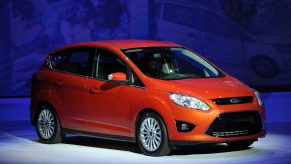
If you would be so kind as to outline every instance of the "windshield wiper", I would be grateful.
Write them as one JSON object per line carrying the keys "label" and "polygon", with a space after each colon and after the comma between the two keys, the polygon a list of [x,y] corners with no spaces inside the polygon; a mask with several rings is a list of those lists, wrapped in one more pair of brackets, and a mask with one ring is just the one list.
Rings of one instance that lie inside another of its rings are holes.
{"label": "windshield wiper", "polygon": [[166,80],[173,80],[188,79],[193,79],[200,78],[200,77],[188,75],[183,75],[185,76],[181,75],[176,75],[173,77],[164,77],[159,79]]}

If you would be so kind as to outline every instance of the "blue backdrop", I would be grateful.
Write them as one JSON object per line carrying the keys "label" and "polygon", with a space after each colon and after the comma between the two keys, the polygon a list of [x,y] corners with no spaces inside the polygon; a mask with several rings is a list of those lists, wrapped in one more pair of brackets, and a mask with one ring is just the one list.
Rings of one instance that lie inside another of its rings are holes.
{"label": "blue backdrop", "polygon": [[0,89],[0,96],[28,96],[30,92],[30,81],[32,74],[40,67],[50,49],[73,43],[109,39],[149,39],[170,41],[181,44],[192,49],[201,54],[225,71],[253,87],[263,90],[291,90],[291,1],[285,0],[81,0],[0,0]]}

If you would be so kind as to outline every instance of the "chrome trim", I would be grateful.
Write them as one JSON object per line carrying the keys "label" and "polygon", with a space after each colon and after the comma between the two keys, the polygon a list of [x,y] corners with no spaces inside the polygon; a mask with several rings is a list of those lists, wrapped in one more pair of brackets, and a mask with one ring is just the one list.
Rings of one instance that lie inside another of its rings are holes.
{"label": "chrome trim", "polygon": [[219,132],[215,132],[211,133],[214,135],[212,136],[219,137],[226,137],[237,136],[244,135],[248,134],[248,130],[237,130],[235,131],[229,131]]}

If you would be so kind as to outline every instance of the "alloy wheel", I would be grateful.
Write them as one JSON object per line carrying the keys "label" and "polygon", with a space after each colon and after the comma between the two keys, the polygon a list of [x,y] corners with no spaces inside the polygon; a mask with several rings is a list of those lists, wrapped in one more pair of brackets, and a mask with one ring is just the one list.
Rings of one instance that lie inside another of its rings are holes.
{"label": "alloy wheel", "polygon": [[53,135],[55,130],[55,121],[53,115],[50,110],[46,109],[45,109],[41,111],[38,117],[38,121],[37,126],[39,132],[42,138],[46,139],[50,139]]}
{"label": "alloy wheel", "polygon": [[139,138],[143,146],[147,151],[151,152],[156,151],[159,147],[161,143],[162,139],[162,135],[160,126],[157,120],[153,118],[149,117],[150,118],[146,118],[141,124],[140,129],[140,133]]}

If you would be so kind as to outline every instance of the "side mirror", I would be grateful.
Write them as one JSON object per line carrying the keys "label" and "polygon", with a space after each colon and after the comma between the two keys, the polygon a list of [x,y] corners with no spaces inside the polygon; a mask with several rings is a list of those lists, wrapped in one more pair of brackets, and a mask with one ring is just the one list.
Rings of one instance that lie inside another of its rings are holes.
{"label": "side mirror", "polygon": [[110,82],[124,83],[126,83],[124,84],[128,83],[128,80],[126,78],[126,74],[121,72],[116,72],[108,75],[108,80],[112,81]]}

